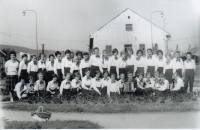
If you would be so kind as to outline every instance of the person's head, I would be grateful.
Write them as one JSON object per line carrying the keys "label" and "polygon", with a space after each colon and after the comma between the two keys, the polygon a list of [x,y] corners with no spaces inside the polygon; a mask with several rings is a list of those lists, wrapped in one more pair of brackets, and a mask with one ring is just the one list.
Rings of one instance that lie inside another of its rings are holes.
{"label": "person's head", "polygon": [[28,54],[23,54],[22,57],[23,60],[26,61],[27,61],[28,56],[26,55]]}
{"label": "person's head", "polygon": [[66,50],[65,52],[65,56],[68,58],[71,58],[71,51],[70,50]]}
{"label": "person's head", "polygon": [[59,59],[61,59],[61,52],[60,51],[56,51],[55,54],[55,56]]}
{"label": "person's head", "polygon": [[106,78],[108,77],[108,71],[106,71],[103,73],[103,77]]}
{"label": "person's head", "polygon": [[74,53],[72,51],[70,56],[72,60],[74,57]]}
{"label": "person's head", "polygon": [[115,73],[111,73],[110,77],[111,75],[111,80],[114,81],[116,77],[116,74]]}
{"label": "person's head", "polygon": [[125,79],[125,74],[123,73],[120,74],[120,79],[123,80]]}
{"label": "person's head", "polygon": [[126,56],[126,54],[124,50],[123,51],[122,50],[120,54],[122,58],[125,58]]}
{"label": "person's head", "polygon": [[190,60],[191,58],[192,60],[192,53],[191,52],[187,52],[186,54],[186,58]]}
{"label": "person's head", "polygon": [[146,73],[146,78],[149,79],[151,78],[151,73],[149,72]]}
{"label": "person's head", "polygon": [[46,55],[44,53],[40,53],[40,55],[39,56],[41,60],[45,60]]}
{"label": "person's head", "polygon": [[56,74],[52,74],[52,79],[54,82],[57,81],[58,78]]}
{"label": "person's head", "polygon": [[118,51],[115,47],[112,51],[112,53],[115,57],[116,56],[118,55]]}
{"label": "person's head", "polygon": [[159,72],[157,71],[154,72],[154,77],[157,78],[159,78]]}
{"label": "person's head", "polygon": [[25,84],[25,78],[23,76],[20,80],[21,83],[24,84]]}
{"label": "person's head", "polygon": [[89,77],[90,77],[90,69],[88,68],[86,68],[85,71],[86,76]]}
{"label": "person's head", "polygon": [[33,83],[34,81],[32,76],[29,76],[28,79],[29,79],[29,83]]}
{"label": "person's head", "polygon": [[15,60],[16,58],[16,52],[15,51],[11,51],[9,55],[9,56],[11,60]]}
{"label": "person's head", "polygon": [[176,51],[175,53],[175,57],[178,58],[180,57],[180,51]]}
{"label": "person's head", "polygon": [[77,57],[75,57],[74,60],[75,63],[78,63],[79,62],[79,58]]}
{"label": "person's head", "polygon": [[49,56],[49,61],[53,62],[54,60],[54,56],[55,55],[51,54]]}
{"label": "person's head", "polygon": [[107,57],[108,55],[108,54],[107,50],[103,50],[102,52],[103,56]]}
{"label": "person's head", "polygon": [[128,55],[132,55],[133,53],[133,49],[132,48],[128,48],[127,51]]}
{"label": "person's head", "polygon": [[152,56],[153,52],[154,51],[150,48],[148,48],[147,51],[148,56]]}
{"label": "person's head", "polygon": [[68,72],[67,71],[65,79],[66,78],[68,80],[70,80],[71,76],[71,74],[72,73]]}
{"label": "person's head", "polygon": [[166,59],[169,60],[171,59],[171,54],[169,53],[166,54]]}
{"label": "person's head", "polygon": [[131,72],[127,72],[127,74],[128,80],[132,80],[133,78],[133,73]]}
{"label": "person's head", "polygon": [[37,56],[36,55],[32,55],[32,61],[35,62],[37,61]]}
{"label": "person's head", "polygon": [[82,57],[82,52],[81,51],[77,51],[76,54],[76,58],[77,56],[79,60],[80,59],[81,60],[83,56]]}
{"label": "person's head", "polygon": [[81,76],[79,72],[75,72],[77,73],[74,73],[74,78],[77,80],[79,80]]}
{"label": "person's head", "polygon": [[143,78],[143,73],[142,73],[138,74],[139,81],[140,80],[144,79]]}
{"label": "person's head", "polygon": [[172,77],[173,79],[177,79],[179,77],[179,73],[177,72],[175,72]]}
{"label": "person's head", "polygon": [[136,51],[138,52],[136,53],[138,57],[141,57],[143,55],[143,51],[140,49]]}
{"label": "person's head", "polygon": [[99,55],[99,48],[97,47],[96,46],[93,50],[95,55]]}
{"label": "person's head", "polygon": [[160,58],[164,57],[163,56],[163,51],[162,50],[158,50],[157,52],[157,56]]}
{"label": "person's head", "polygon": [[38,73],[38,75],[37,75],[39,80],[43,80],[43,73]]}
{"label": "person's head", "polygon": [[100,76],[100,71],[98,70],[95,71],[96,77],[97,78],[101,77]]}
{"label": "person's head", "polygon": [[84,52],[83,55],[84,59],[87,60],[89,59],[89,53],[88,52]]}
{"label": "person's head", "polygon": [[164,73],[160,73],[159,76],[160,79],[163,80],[165,79],[165,74]]}

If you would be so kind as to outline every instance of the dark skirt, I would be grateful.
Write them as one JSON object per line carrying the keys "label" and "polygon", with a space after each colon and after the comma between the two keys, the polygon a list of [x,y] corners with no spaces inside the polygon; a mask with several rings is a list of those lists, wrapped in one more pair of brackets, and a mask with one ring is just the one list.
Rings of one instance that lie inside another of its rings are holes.
{"label": "dark skirt", "polygon": [[58,80],[59,83],[60,85],[63,79],[62,69],[61,71],[61,69],[57,69],[57,72]]}
{"label": "dark skirt", "polygon": [[147,68],[147,72],[150,72],[152,78],[153,77],[154,77],[155,70],[155,66],[148,66]]}
{"label": "dark skirt", "polygon": [[27,69],[23,69],[25,70],[21,70],[20,76],[19,79],[20,82],[21,78],[24,78],[25,79],[25,83],[28,83],[28,76]]}
{"label": "dark skirt", "polygon": [[121,73],[124,73],[125,75],[125,79],[127,76],[127,72],[126,68],[119,68],[119,77]]}
{"label": "dark skirt", "polygon": [[170,82],[168,83],[172,83],[172,81],[173,69],[166,69],[165,74],[165,78]]}
{"label": "dark skirt", "polygon": [[144,67],[137,67],[137,70],[136,75],[138,75],[142,73],[143,75],[144,73]]}
{"label": "dark skirt", "polygon": [[16,75],[7,75],[6,78],[6,89],[10,92],[14,90],[15,86],[18,82],[18,76]]}
{"label": "dark skirt", "polygon": [[32,76],[34,81],[34,83],[37,79],[37,72],[30,71],[29,76]]}
{"label": "dark skirt", "polygon": [[66,73],[70,73],[70,67],[64,67],[64,74],[66,77]]}
{"label": "dark skirt", "polygon": [[134,65],[127,65],[126,69],[128,73],[129,72],[134,73]]}
{"label": "dark skirt", "polygon": [[107,86],[106,86],[102,88],[101,91],[101,96],[105,97],[107,94]]}
{"label": "dark skirt", "polygon": [[165,68],[162,67],[159,67],[158,66],[157,71],[160,73],[158,74],[163,73],[163,69]]}
{"label": "dark skirt", "polygon": [[77,88],[72,88],[71,91],[71,95],[75,95],[79,93],[77,92],[79,92]]}
{"label": "dark skirt", "polygon": [[45,90],[38,90],[39,97],[45,97],[46,95],[46,94]]}
{"label": "dark skirt", "polygon": [[111,66],[110,69],[110,74],[114,73],[117,77],[116,67],[115,66]]}
{"label": "dark skirt", "polygon": [[104,73],[109,70],[107,68],[103,68],[103,73]]}
{"label": "dark skirt", "polygon": [[179,75],[182,79],[182,69],[177,69],[176,71]]}
{"label": "dark skirt", "polygon": [[69,96],[70,94],[70,89],[63,89],[63,95]]}
{"label": "dark skirt", "polygon": [[99,66],[91,66],[90,71],[90,75],[93,79],[96,75],[95,71],[98,70],[99,70]]}
{"label": "dark skirt", "polygon": [[85,75],[85,70],[88,68],[82,68],[82,77],[86,76]]}
{"label": "dark skirt", "polygon": [[54,71],[48,71],[47,74],[48,78],[48,82],[52,80],[53,79],[52,75],[54,74]]}

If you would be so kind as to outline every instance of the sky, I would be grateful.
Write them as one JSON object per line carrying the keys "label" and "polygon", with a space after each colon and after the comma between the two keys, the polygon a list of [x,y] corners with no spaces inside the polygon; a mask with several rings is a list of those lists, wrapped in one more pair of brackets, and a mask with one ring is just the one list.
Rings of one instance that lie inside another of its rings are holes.
{"label": "sky", "polygon": [[[35,40],[36,35],[35,16],[33,12],[26,12],[25,16],[22,15],[23,10],[33,10],[37,12],[38,38],[39,49],[41,49],[41,44],[45,44],[45,49],[62,51],[68,49],[77,49],[86,51],[88,48],[89,40],[89,36],[98,30],[102,26],[104,25],[123,11],[128,8],[139,14],[150,21],[150,16],[153,11],[161,11],[164,13],[165,21],[165,28],[172,36],[169,42],[169,48],[174,49],[178,43],[180,50],[187,50],[190,43],[192,47],[200,44],[200,0],[0,0],[0,44],[9,45],[21,46],[29,48],[35,48],[36,44]],[[162,28],[164,27],[163,20],[157,13],[153,17],[153,23]]]}

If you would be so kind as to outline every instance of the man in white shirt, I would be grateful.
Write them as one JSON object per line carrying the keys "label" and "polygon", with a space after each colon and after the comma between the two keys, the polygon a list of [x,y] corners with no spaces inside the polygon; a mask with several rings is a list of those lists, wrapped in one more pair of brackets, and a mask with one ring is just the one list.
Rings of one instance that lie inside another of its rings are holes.
{"label": "man in white shirt", "polygon": [[190,84],[190,92],[194,91],[193,90],[194,77],[196,68],[196,65],[195,60],[192,59],[192,55],[191,52],[187,52],[186,56],[187,58],[188,59],[184,61],[185,76],[185,90],[187,93],[188,87],[188,81]]}
{"label": "man in white shirt", "polygon": [[18,98],[20,101],[22,98],[26,98],[27,96],[27,86],[25,84],[25,80],[22,76],[20,83],[19,81],[15,86],[14,92],[15,91]]}
{"label": "man in white shirt", "polygon": [[173,74],[174,80],[174,85],[173,83],[174,88],[169,91],[177,93],[181,93],[185,92],[184,83],[182,79],[182,77],[181,79],[178,72],[176,72]]}
{"label": "man in white shirt", "polygon": [[28,65],[27,71],[30,77],[31,76],[32,76],[34,81],[34,83],[37,79],[38,66],[37,59],[36,55],[33,55],[32,57],[32,61],[29,62]]}
{"label": "man in white shirt", "polygon": [[178,51],[176,52],[175,53],[175,58],[173,60],[174,64],[173,67],[174,65],[174,70],[179,73],[179,75],[182,79],[182,76],[184,69],[183,61],[180,57],[180,52]]}

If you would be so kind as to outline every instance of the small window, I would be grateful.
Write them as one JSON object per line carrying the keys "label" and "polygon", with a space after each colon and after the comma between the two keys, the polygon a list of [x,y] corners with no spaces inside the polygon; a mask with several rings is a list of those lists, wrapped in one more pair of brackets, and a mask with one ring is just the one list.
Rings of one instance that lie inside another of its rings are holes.
{"label": "small window", "polygon": [[126,24],[126,31],[132,31],[132,24]]}

